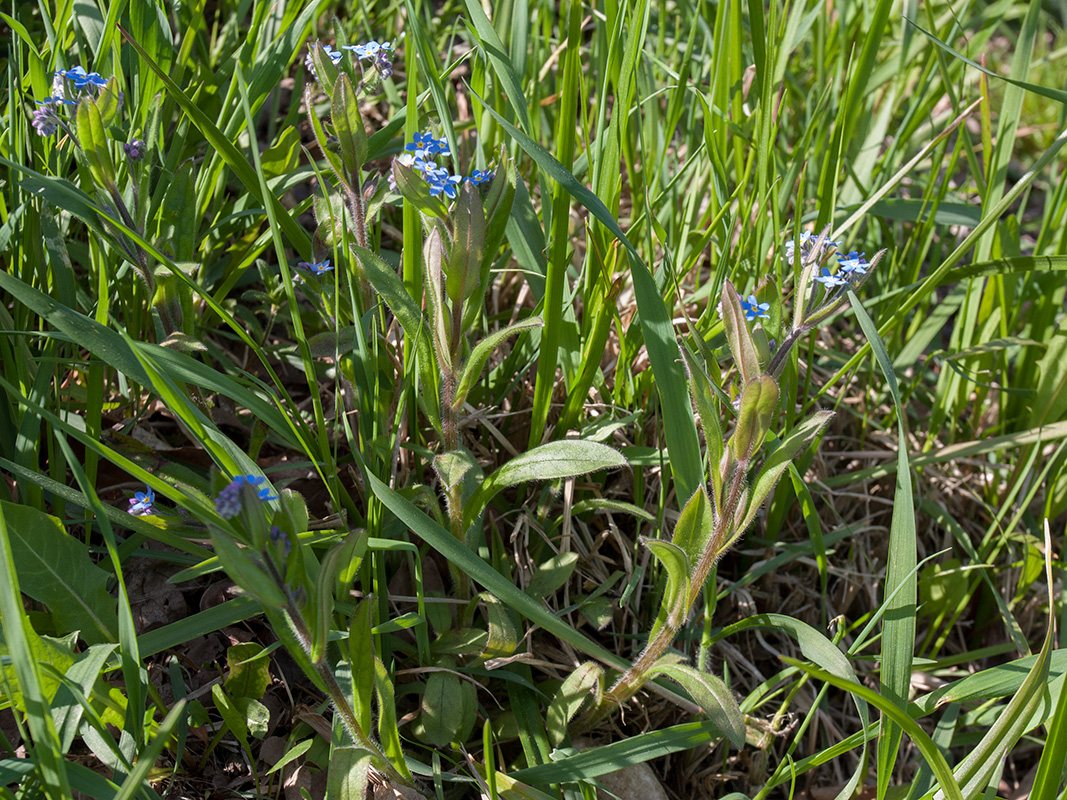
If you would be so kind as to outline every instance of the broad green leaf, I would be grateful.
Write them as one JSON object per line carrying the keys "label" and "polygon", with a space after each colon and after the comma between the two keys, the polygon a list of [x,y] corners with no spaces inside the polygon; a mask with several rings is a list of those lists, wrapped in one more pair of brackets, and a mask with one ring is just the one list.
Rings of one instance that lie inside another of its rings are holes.
{"label": "broad green leaf", "polygon": [[459,678],[451,672],[442,670],[430,673],[421,702],[420,718],[423,728],[423,733],[428,742],[439,748],[445,748],[455,739],[460,727],[463,698]]}
{"label": "broad green leaf", "polygon": [[549,596],[564,585],[570,578],[578,564],[579,558],[578,554],[574,552],[563,552],[554,555],[538,565],[526,590],[531,597],[540,600]]}
{"label": "broad green leaf", "polygon": [[352,688],[352,705],[357,722],[363,732],[370,732],[372,723],[372,704],[374,688],[374,644],[372,630],[373,600],[364,597],[357,606],[350,619],[348,643],[348,658],[351,672]]}
{"label": "broad green leaf", "polygon": [[832,411],[819,411],[795,427],[776,449],[769,454],[752,482],[747,512],[735,530],[737,536],[751,524],[764,501],[773,490],[781,476],[795,457],[810,444],[833,415]]}
{"label": "broad green leaf", "polygon": [[493,472],[475,493],[464,512],[465,528],[469,526],[493,496],[507,487],[522,483],[571,477],[601,470],[619,468],[627,465],[626,459],[618,451],[597,442],[582,440],[562,440],[543,444],[517,456]]}
{"label": "broad green leaf", "polygon": [[657,616],[649,634],[649,640],[654,639],[664,625],[676,631],[684,621],[689,609],[688,602],[690,594],[690,580],[693,567],[682,548],[670,542],[658,540],[651,540],[644,542],[666,571],[666,583]]}
{"label": "broad green leaf", "polygon": [[485,646],[479,657],[479,661],[508,657],[514,653],[520,641],[519,632],[506,605],[489,592],[483,592],[479,596],[485,606],[486,615],[488,620],[488,635]]}
{"label": "broad green leaf", "polygon": [[[48,665],[61,675],[66,674],[75,662],[77,655],[75,651],[77,634],[73,633],[61,639],[48,636],[40,636],[30,626],[26,631],[26,641],[29,650],[39,667]],[[27,710],[16,672],[12,664],[9,649],[0,629],[0,670],[6,683],[0,692],[4,700],[24,714]],[[57,677],[48,670],[42,670],[40,678],[39,689],[44,700],[50,704],[61,690],[62,684]],[[109,644],[93,646],[104,649],[114,646]],[[2,611],[0,611],[0,624],[4,619]],[[57,731],[61,730],[57,724]],[[81,706],[78,710],[80,716]]]}
{"label": "broad green leaf", "polygon": [[242,589],[263,604],[283,609],[286,604],[286,598],[282,590],[277,584],[253,559],[258,557],[253,555],[251,550],[238,546],[229,533],[210,525],[211,537],[215,552],[230,578]]}
{"label": "broad green leaf", "polygon": [[1046,352],[1038,362],[1040,376],[1030,422],[1030,427],[1036,427],[1045,423],[1064,419],[1067,415],[1067,321],[1061,321],[1057,328],[1048,341]]}
{"label": "broad green leaf", "polygon": [[603,668],[592,662],[585,662],[566,678],[549,705],[546,714],[546,727],[551,744],[556,747],[566,739],[568,725],[586,701],[590,701],[593,706],[599,704],[603,689]]}
{"label": "broad green leaf", "polygon": [[236,698],[259,698],[263,697],[270,682],[269,662],[264,649],[259,643],[248,642],[230,646],[227,650],[226,656],[228,672],[223,685],[229,696]]}
{"label": "broad green leaf", "polygon": [[194,256],[199,220],[197,214],[196,191],[196,164],[190,159],[178,167],[169,181],[165,197],[156,215],[158,246],[172,252],[178,261],[191,261]]}
{"label": "broad green leaf", "polygon": [[392,166],[392,171],[398,192],[419,211],[441,219],[448,219],[448,208],[440,196],[431,195],[429,184],[417,171],[394,159]]}
{"label": "broad green leaf", "polygon": [[739,406],[737,423],[731,441],[735,456],[740,463],[746,465],[759,448],[767,434],[779,394],[777,384],[770,375],[763,374],[745,384],[743,388]]}
{"label": "broad green leaf", "polygon": [[85,96],[78,105],[76,113],[76,128],[80,144],[88,162],[90,171],[96,184],[112,193],[115,188],[116,174],[109,147],[109,138],[106,133],[99,109],[94,98]]}
{"label": "broad green leaf", "polygon": [[722,295],[722,315],[727,338],[733,358],[739,372],[743,386],[759,378],[761,372],[757,352],[743,312],[738,294],[730,281],[726,281],[723,286]]}
{"label": "broad green leaf", "polygon": [[256,739],[264,739],[269,729],[269,723],[270,713],[266,706],[256,698],[250,697],[238,697],[232,698],[234,706],[242,716],[249,734]]}
{"label": "broad green leaf", "polygon": [[705,489],[701,487],[694,494],[683,508],[675,525],[671,541],[686,555],[689,565],[695,566],[704,554],[714,533],[715,517],[710,500]]}
{"label": "broad green leaf", "polygon": [[354,747],[335,747],[330,757],[330,765],[327,776],[327,793],[330,800],[362,800],[367,794],[370,770],[372,766],[371,757],[367,751]]}
{"label": "broad green leaf", "polygon": [[663,662],[657,664],[650,670],[649,675],[664,674],[682,685],[691,696],[736,748],[743,748],[745,740],[745,724],[741,710],[726,684],[716,676],[683,664]]}
{"label": "broad green leaf", "polygon": [[49,608],[58,631],[79,631],[81,638],[91,644],[117,641],[117,609],[115,600],[107,590],[108,574],[94,564],[85,545],[67,533],[58,519],[32,508],[0,500],[0,508],[7,522],[15,568],[18,572],[21,591]]}
{"label": "broad green leaf", "polygon": [[470,356],[464,365],[458,385],[453,406],[457,410],[462,407],[473,384],[480,376],[485,365],[492,352],[508,338],[524,331],[542,327],[544,323],[539,317],[532,317],[517,322],[491,334],[479,342],[473,349]]}
{"label": "broad green leaf", "polygon": [[274,764],[267,771],[264,775],[270,775],[279,770],[283,769],[285,765],[298,758],[308,751],[315,742],[315,739],[306,739],[294,745]]}
{"label": "broad green leaf", "polygon": [[356,97],[347,75],[341,72],[334,87],[331,108],[332,122],[339,141],[343,166],[347,171],[348,181],[352,181],[352,176],[356,176],[366,160],[367,148],[367,140],[366,133]]}
{"label": "broad green leaf", "polygon": [[485,215],[479,190],[472,182],[464,181],[459,188],[459,195],[452,209],[453,237],[446,272],[446,292],[452,303],[453,313],[459,315],[463,304],[479,287],[485,247]]}

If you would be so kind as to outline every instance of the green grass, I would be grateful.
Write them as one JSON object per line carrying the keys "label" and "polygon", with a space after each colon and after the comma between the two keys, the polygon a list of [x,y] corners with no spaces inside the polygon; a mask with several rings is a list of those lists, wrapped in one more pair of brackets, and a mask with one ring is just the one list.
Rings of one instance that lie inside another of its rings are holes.
{"label": "green grass", "polygon": [[[0,796],[205,797],[222,784],[233,797],[361,797],[368,781],[413,785],[423,797],[590,798],[600,777],[643,763],[673,796],[771,798],[814,789],[887,798],[1063,796],[1066,654],[1058,645],[1067,496],[1067,90],[1062,81],[1067,18],[1055,3],[736,2],[477,3],[131,3],[13,4],[0,17],[6,43],[0,166],[0,463],[8,492],[0,507]],[[434,196],[419,170],[390,167],[418,131],[447,141],[450,173],[494,168],[494,180]],[[812,281],[821,264],[784,254],[825,230],[842,251],[864,251],[877,266],[833,295]],[[67,109],[57,134],[40,136],[32,124],[57,70],[81,66],[113,81]],[[392,40],[392,76],[346,52],[337,67],[315,41],[337,46]],[[132,517],[127,500],[149,486],[156,513]],[[144,159],[130,160],[122,145],[143,140]],[[751,294],[767,317],[744,319]],[[321,276],[297,265],[331,261]]]}

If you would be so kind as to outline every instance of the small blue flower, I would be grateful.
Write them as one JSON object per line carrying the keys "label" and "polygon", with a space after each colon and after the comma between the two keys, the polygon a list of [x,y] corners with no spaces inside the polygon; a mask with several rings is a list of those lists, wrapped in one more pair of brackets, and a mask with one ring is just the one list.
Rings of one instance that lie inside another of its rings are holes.
{"label": "small blue flower", "polygon": [[138,516],[149,515],[153,513],[153,506],[155,499],[155,495],[153,491],[150,487],[146,487],[146,492],[135,492],[134,497],[129,500],[130,507],[128,513]]}
{"label": "small blue flower", "polygon": [[838,275],[832,274],[828,268],[822,267],[820,275],[815,276],[814,280],[822,283],[829,289],[848,284],[848,280]]}
{"label": "small blue flower", "polygon": [[331,271],[333,268],[329,259],[327,259],[320,262],[298,262],[297,267],[309,270],[316,275],[320,276]]}
{"label": "small blue flower", "polygon": [[43,99],[44,100],[34,101],[39,105],[57,105],[61,104],[66,105],[77,105],[76,101],[69,100],[59,96],[50,96]]}
{"label": "small blue flower", "polygon": [[491,170],[480,170],[474,169],[471,175],[465,179],[475,185],[478,185],[490,181],[494,178],[494,172]]}
{"label": "small blue flower", "polygon": [[360,59],[376,59],[382,52],[387,52],[393,49],[391,41],[379,42],[373,40],[361,45],[348,45],[341,48],[351,50]]}
{"label": "small blue flower", "polygon": [[75,89],[80,91],[88,87],[102,88],[107,86],[107,80],[102,77],[99,73],[95,72],[86,73],[83,67],[79,65],[67,70],[58,70],[58,74],[72,82]]}
{"label": "small blue flower", "polygon": [[741,299],[741,307],[746,316],[746,319],[751,322],[759,318],[770,319],[769,311],[770,307],[769,303],[760,303],[754,294],[750,294],[747,300]]}
{"label": "small blue flower", "polygon": [[456,186],[463,181],[463,177],[459,175],[450,175],[447,169],[441,168],[426,171],[425,178],[430,186],[430,196],[436,196],[443,193],[449,198],[453,199],[457,197]]}
{"label": "small blue flower", "polygon": [[865,258],[865,253],[859,253],[853,251],[845,255],[837,255],[840,271],[849,275],[854,274],[861,275],[865,275],[870,265]]}

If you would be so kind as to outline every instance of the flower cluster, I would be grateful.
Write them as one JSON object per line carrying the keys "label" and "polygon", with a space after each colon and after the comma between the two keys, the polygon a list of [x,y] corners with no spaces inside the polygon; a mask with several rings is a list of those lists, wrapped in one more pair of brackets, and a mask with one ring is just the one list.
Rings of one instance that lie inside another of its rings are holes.
{"label": "flower cluster", "polygon": [[[64,123],[57,113],[57,108],[64,106],[77,106],[77,100],[72,98],[85,92],[93,92],[107,86],[108,81],[96,72],[86,72],[82,66],[76,66],[68,70],[60,70],[54,73],[51,95],[35,102],[42,107],[34,111],[31,124],[40,136],[53,136]],[[122,97],[120,92],[120,102]]]}
{"label": "flower cluster", "polygon": [[394,49],[391,41],[379,42],[373,40],[363,45],[347,45],[342,48],[352,51],[357,60],[370,60],[383,79],[389,77],[392,73],[392,62],[389,55]]}
{"label": "flower cluster", "polygon": [[846,255],[837,254],[838,267],[837,272],[833,273],[826,267],[822,267],[819,275],[815,276],[814,280],[821,283],[828,289],[849,284],[851,280],[866,275],[871,265],[866,261],[865,254],[853,251]]}
{"label": "flower cluster", "polygon": [[[221,490],[215,501],[216,509],[219,515],[225,519],[231,519],[240,514],[242,507],[241,502],[243,485],[247,484],[254,489],[265,482],[265,478],[261,476],[247,475],[238,475],[232,482]],[[278,495],[271,495],[269,487],[264,486],[257,490],[257,497],[262,501],[268,501],[278,499]]]}
{"label": "flower cluster", "polygon": [[155,501],[155,495],[152,489],[146,486],[146,492],[135,492],[134,497],[129,500],[130,507],[128,511],[131,515],[140,516],[149,515],[153,513],[153,505]]}
{"label": "flower cluster", "polygon": [[[370,60],[372,66],[383,79],[390,77],[393,71],[390,54],[394,49],[391,41],[379,42],[373,40],[365,44],[359,45],[345,45],[340,49],[351,51],[357,61]],[[343,56],[341,50],[334,50],[330,45],[317,42],[310,47],[304,63],[310,72],[319,80],[316,72],[312,55],[315,46],[320,46],[335,66],[339,64]]]}
{"label": "flower cluster", "polygon": [[[820,268],[812,281],[822,283],[828,290],[847,285],[854,280],[866,275],[872,265],[866,259],[865,254],[854,251],[844,254],[840,252],[840,243],[829,239],[824,235],[818,236],[808,231],[801,231],[794,241],[792,237],[784,243],[784,259],[792,266],[797,255],[797,245],[799,241],[799,256],[802,264],[818,264]],[[833,272],[825,263],[833,253],[837,261],[837,269]]]}
{"label": "flower cluster", "polygon": [[139,139],[136,139],[123,145],[124,151],[129,159],[134,162],[140,161],[143,158],[145,150],[145,142]]}
{"label": "flower cluster", "polygon": [[[495,176],[491,170],[474,170],[470,176],[453,175],[447,168],[438,165],[435,159],[439,156],[450,157],[451,153],[447,140],[434,138],[431,134],[416,132],[412,141],[404,146],[405,152],[396,158],[396,162],[413,169],[423,176],[430,188],[429,192],[432,197],[443,194],[450,199],[455,199],[457,195],[456,186],[466,180],[477,186],[490,180]],[[395,180],[390,175],[390,185],[395,189]]]}

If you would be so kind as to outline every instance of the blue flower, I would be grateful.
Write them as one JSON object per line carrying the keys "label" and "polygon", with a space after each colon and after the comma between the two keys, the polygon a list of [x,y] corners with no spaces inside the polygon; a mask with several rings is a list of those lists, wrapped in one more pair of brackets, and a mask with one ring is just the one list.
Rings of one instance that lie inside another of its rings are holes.
{"label": "blue flower", "polygon": [[865,275],[870,265],[865,258],[865,253],[859,253],[853,251],[844,256],[840,255],[837,256],[840,271],[849,275],[854,274],[861,275]]}
{"label": "blue flower", "polygon": [[373,40],[361,45],[348,45],[341,48],[351,50],[360,59],[376,59],[382,52],[387,52],[393,49],[391,41],[379,42]]}
{"label": "blue flower", "polygon": [[440,155],[449,156],[451,155],[448,143],[445,138],[436,139],[428,133],[415,132],[412,142],[405,145],[405,150],[414,153],[418,156],[420,151],[426,154],[434,156]]}
{"label": "blue flower", "polygon": [[129,500],[130,507],[128,513],[138,516],[153,514],[153,506],[155,499],[154,491],[149,487],[146,487],[146,492],[135,492],[134,497]]}
{"label": "blue flower", "polygon": [[746,316],[746,319],[751,322],[759,318],[770,319],[769,311],[770,307],[769,303],[760,303],[754,294],[750,294],[747,300],[741,299],[741,307]]}
{"label": "blue flower", "polygon": [[67,70],[60,70],[56,73],[71,81],[74,85],[75,89],[80,91],[88,87],[102,88],[107,86],[107,80],[102,77],[99,73],[95,72],[86,73],[83,67],[79,65]]}
{"label": "blue flower", "polygon": [[472,171],[471,176],[467,177],[466,180],[476,185],[478,185],[490,181],[494,178],[494,172],[491,170],[478,170],[476,169]]}
{"label": "blue flower", "polygon": [[[246,475],[238,475],[232,482],[221,490],[215,501],[216,509],[219,515],[225,519],[231,519],[237,516],[241,511],[241,504],[242,488],[245,483],[254,489],[265,482],[265,478],[260,476]],[[257,496],[260,501],[269,501],[278,499],[278,495],[271,495],[269,487],[265,486],[257,490]]]}
{"label": "blue flower", "polygon": [[430,186],[430,196],[436,196],[443,193],[451,199],[456,198],[457,194],[455,186],[462,182],[463,177],[459,175],[450,175],[447,169],[441,168],[426,171],[425,178]]}
{"label": "blue flower", "polygon": [[838,275],[831,274],[829,268],[823,267],[819,276],[815,276],[814,280],[822,283],[829,289],[848,284],[848,280]]}
{"label": "blue flower", "polygon": [[298,262],[296,267],[308,270],[319,276],[331,271],[333,268],[329,259],[327,259],[320,262]]}
{"label": "blue flower", "polygon": [[59,96],[50,96],[43,99],[44,100],[34,101],[39,105],[56,105],[60,104],[67,105],[77,105],[76,101],[69,100]]}

